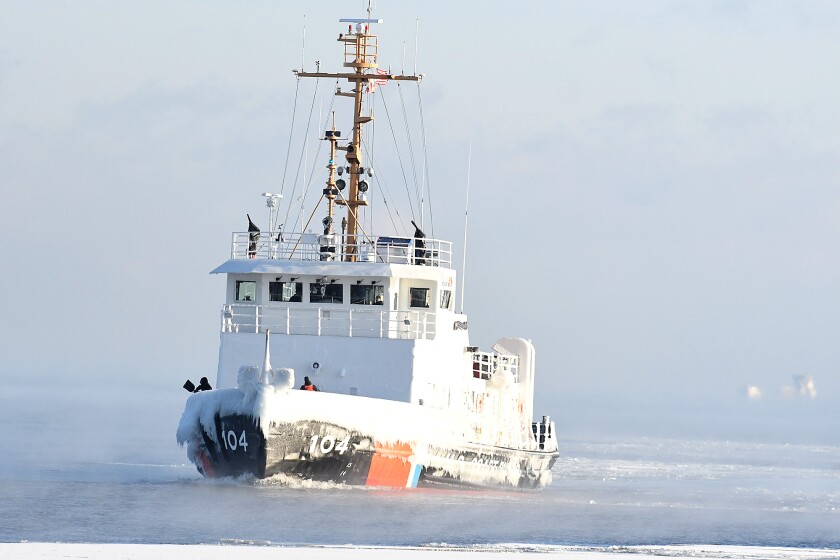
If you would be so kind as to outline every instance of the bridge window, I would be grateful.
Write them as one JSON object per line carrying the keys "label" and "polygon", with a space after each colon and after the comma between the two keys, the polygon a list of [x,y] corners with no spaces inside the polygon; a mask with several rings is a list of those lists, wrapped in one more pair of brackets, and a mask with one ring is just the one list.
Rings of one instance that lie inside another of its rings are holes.
{"label": "bridge window", "polygon": [[451,290],[441,290],[440,301],[440,305],[441,309],[450,309],[451,299]]}
{"label": "bridge window", "polygon": [[420,288],[410,287],[410,307],[417,308],[429,308],[430,306],[429,288]]}
{"label": "bridge window", "polygon": [[335,283],[310,283],[310,303],[335,303],[339,304],[343,303],[343,284]]}
{"label": "bridge window", "polygon": [[255,301],[256,282],[252,281],[236,281],[235,289],[236,301]]}
{"label": "bridge window", "polygon": [[269,282],[269,300],[279,302],[302,302],[303,283],[299,282]]}
{"label": "bridge window", "polygon": [[371,305],[383,305],[384,299],[384,286],[380,285],[368,285],[350,284],[350,300],[351,304]]}

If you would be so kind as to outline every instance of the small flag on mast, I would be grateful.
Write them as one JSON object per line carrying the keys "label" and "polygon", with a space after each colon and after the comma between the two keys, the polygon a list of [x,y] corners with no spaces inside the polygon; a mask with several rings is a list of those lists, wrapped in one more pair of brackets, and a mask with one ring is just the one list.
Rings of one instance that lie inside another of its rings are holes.
{"label": "small flag on mast", "polygon": [[[368,93],[372,93],[376,91],[377,85],[383,86],[387,84],[388,80],[386,79],[371,79],[368,83]],[[379,75],[388,75],[388,71],[384,69],[377,69],[376,72]]]}

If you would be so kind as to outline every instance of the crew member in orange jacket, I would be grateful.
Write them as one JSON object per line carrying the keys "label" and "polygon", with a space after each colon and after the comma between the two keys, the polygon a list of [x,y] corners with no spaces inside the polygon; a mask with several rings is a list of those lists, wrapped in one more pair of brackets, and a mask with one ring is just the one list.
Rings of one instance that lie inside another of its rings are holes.
{"label": "crew member in orange jacket", "polygon": [[316,391],[320,391],[319,390],[316,385],[314,385],[311,381],[307,375],[304,379],[304,384],[300,386],[300,390]]}

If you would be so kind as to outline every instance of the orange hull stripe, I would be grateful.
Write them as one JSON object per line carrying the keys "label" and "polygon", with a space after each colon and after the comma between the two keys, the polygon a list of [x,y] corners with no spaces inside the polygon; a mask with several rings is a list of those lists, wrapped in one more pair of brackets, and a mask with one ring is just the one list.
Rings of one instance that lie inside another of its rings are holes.
{"label": "orange hull stripe", "polygon": [[375,446],[376,451],[372,458],[366,484],[368,486],[379,486],[401,488],[407,487],[412,469],[412,464],[408,459],[413,453],[409,443],[399,443],[387,445],[377,442]]}
{"label": "orange hull stripe", "polygon": [[367,480],[366,486],[377,486],[403,488],[407,486],[408,481],[412,466],[411,463],[401,458],[390,457],[386,457],[376,454],[372,458]]}

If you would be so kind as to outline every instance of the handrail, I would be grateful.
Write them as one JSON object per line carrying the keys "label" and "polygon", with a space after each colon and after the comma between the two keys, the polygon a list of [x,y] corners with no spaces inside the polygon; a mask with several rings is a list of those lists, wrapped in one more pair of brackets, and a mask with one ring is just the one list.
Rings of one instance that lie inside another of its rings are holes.
{"label": "handrail", "polygon": [[269,329],[274,334],[302,335],[405,339],[434,339],[436,334],[434,313],[418,310],[391,310],[360,308],[343,308],[311,306],[239,304],[225,304],[221,313],[221,332],[242,332],[259,333]]}
{"label": "handrail", "polygon": [[444,240],[425,238],[419,239],[403,236],[393,236],[371,235],[361,239],[357,237],[357,242],[351,245],[347,243],[348,237],[337,234],[323,235],[313,233],[279,232],[264,233],[234,232],[232,237],[230,258],[235,260],[254,259],[309,261],[330,261],[341,260],[348,252],[357,255],[357,262],[423,265],[448,268],[452,268],[452,242]]}
{"label": "handrail", "polygon": [[512,382],[519,383],[519,355],[500,354],[495,352],[489,352],[477,351],[472,353],[473,361],[473,377],[488,380],[497,374],[510,373],[512,377]]}

